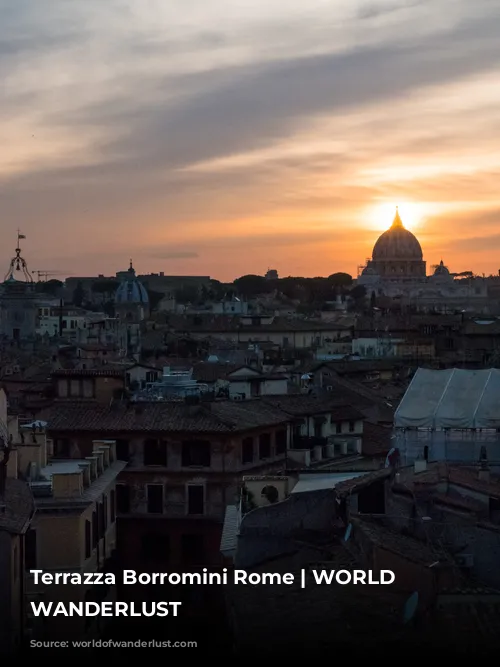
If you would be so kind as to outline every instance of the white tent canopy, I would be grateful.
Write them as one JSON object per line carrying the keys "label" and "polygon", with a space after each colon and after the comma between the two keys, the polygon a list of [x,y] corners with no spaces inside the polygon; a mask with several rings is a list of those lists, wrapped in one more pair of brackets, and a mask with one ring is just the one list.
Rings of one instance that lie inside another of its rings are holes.
{"label": "white tent canopy", "polygon": [[395,414],[394,423],[396,428],[470,429],[475,428],[491,429],[500,428],[500,370],[495,369],[475,370],[452,369],[442,370],[418,369],[403,398]]}

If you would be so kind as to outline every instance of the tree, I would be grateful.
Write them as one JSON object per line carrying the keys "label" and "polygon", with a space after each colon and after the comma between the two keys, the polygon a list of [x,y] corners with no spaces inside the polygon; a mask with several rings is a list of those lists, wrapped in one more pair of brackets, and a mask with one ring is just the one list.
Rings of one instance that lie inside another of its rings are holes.
{"label": "tree", "polygon": [[269,293],[272,289],[272,287],[264,277],[252,274],[248,274],[236,279],[234,282],[234,286],[239,294],[245,297],[250,298],[257,296],[260,294]]}
{"label": "tree", "polygon": [[101,294],[106,295],[110,295],[115,293],[119,286],[119,282],[115,280],[98,280],[92,284],[92,292]]}
{"label": "tree", "polygon": [[178,303],[183,304],[192,303],[197,302],[200,296],[200,292],[197,286],[192,286],[186,285],[181,288],[175,291],[175,298]]}
{"label": "tree", "polygon": [[337,287],[350,287],[353,281],[352,276],[346,273],[341,272],[337,272],[329,276],[327,279],[330,283]]}
{"label": "tree", "polygon": [[64,285],[62,281],[55,279],[50,279],[52,280],[37,282],[36,287],[37,291],[52,295],[57,295],[63,287]]}
{"label": "tree", "polygon": [[362,285],[356,285],[352,290],[351,288],[350,294],[351,298],[355,301],[360,301],[365,299],[366,295],[366,288]]}
{"label": "tree", "polygon": [[162,299],[164,298],[165,294],[163,293],[148,289],[147,290],[148,296],[150,309],[151,311],[155,310]]}

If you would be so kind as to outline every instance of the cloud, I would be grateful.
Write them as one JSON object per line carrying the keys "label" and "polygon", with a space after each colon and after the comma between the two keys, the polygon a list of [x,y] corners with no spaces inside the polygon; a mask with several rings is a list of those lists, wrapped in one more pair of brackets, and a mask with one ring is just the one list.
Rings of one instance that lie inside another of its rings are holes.
{"label": "cloud", "polygon": [[[4,27],[0,42],[0,75],[6,74],[4,92],[0,92],[0,139],[4,147],[0,162],[0,191],[4,216],[13,226],[26,225],[43,258],[77,247],[82,257],[99,259],[98,247],[109,248],[109,256],[128,255],[135,247],[152,258],[176,261],[195,259],[213,272],[231,264],[226,249],[252,249],[257,261],[269,263],[276,248],[279,260],[304,267],[303,245],[317,249],[310,269],[316,273],[318,256],[329,274],[335,269],[326,255],[338,245],[335,261],[352,262],[365,256],[370,240],[349,230],[363,228],[363,209],[371,202],[402,197],[436,204],[462,201],[469,217],[477,214],[479,198],[495,206],[495,140],[497,99],[471,93],[470,84],[498,71],[498,1],[439,0],[435,2],[326,3],[290,1],[286,20],[276,4],[259,2],[231,7],[218,0],[193,1],[189,14],[182,2],[129,3],[119,0],[40,4],[25,0],[0,2]],[[444,230],[453,224],[452,217],[438,216]],[[352,250],[344,250],[350,234]]]}
{"label": "cloud", "polygon": [[154,251],[146,252],[146,256],[157,259],[177,260],[182,259],[195,259],[199,257],[199,253],[192,251],[167,251],[158,250]]}

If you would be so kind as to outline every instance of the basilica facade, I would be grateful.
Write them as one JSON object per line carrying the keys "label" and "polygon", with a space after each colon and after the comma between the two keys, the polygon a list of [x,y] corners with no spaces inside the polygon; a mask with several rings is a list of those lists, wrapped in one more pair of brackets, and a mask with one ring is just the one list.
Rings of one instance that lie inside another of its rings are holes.
{"label": "basilica facade", "polygon": [[405,227],[397,209],[390,229],[381,234],[373,247],[372,256],[358,275],[357,284],[365,287],[368,295],[385,296],[400,300],[404,304],[423,311],[435,310],[441,312],[447,312],[459,310],[471,310],[488,312],[488,279],[477,277],[452,274],[441,260],[431,275],[427,275],[426,263],[420,243],[415,235]]}

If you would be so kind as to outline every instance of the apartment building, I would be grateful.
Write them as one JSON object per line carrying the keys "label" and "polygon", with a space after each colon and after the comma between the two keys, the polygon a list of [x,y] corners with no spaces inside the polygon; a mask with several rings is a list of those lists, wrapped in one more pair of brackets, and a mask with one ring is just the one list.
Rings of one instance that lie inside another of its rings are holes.
{"label": "apartment building", "polygon": [[129,567],[137,567],[143,570],[160,562],[163,566],[188,567],[200,564],[207,566],[220,564],[219,546],[225,508],[238,494],[241,477],[245,474],[267,474],[284,467],[289,438],[289,416],[280,410],[259,400],[242,402],[225,401],[194,405],[183,402],[140,402],[116,401],[107,405],[91,402],[57,401],[45,417],[56,452],[70,452],[79,460],[91,455],[96,440],[113,439],[116,443],[117,458],[123,462],[116,491],[116,503],[120,559]]}
{"label": "apartment building", "polygon": [[0,654],[15,652],[22,644],[25,637],[26,627],[25,590],[26,586],[25,571],[26,536],[34,513],[34,505],[32,496],[28,485],[21,480],[13,478],[7,478],[5,474],[7,465],[2,465],[6,460],[6,453],[0,455],[0,484],[0,643]]}
{"label": "apartment building", "polygon": [[17,471],[24,478],[33,497],[36,511],[25,536],[24,563],[26,574],[26,595],[28,624],[31,636],[36,639],[86,638],[102,632],[102,620],[86,617],[35,617],[31,612],[31,603],[96,601],[96,591],[101,601],[114,599],[115,588],[102,586],[50,585],[36,584],[31,571],[84,573],[89,572],[102,572],[108,565],[116,545],[116,477],[126,464],[116,460],[116,447],[113,441],[93,441],[84,456],[76,457],[63,456],[55,457],[51,440],[47,438],[44,430],[36,422],[32,427],[21,424],[19,441],[14,444],[11,454],[12,471]]}

